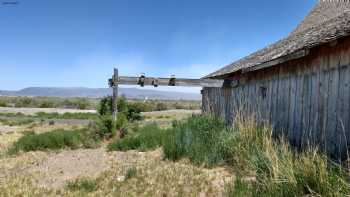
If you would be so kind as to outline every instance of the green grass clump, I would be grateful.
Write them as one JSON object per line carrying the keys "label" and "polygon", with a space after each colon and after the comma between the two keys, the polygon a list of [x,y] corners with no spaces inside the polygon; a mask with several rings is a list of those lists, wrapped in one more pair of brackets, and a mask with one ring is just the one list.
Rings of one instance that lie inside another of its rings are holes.
{"label": "green grass clump", "polygon": [[73,182],[68,182],[67,186],[66,186],[69,190],[74,191],[92,192],[97,190],[98,189],[98,185],[96,180],[82,179],[78,179],[80,180],[71,181]]}
{"label": "green grass clump", "polygon": [[163,143],[164,139],[167,134],[167,130],[164,130],[160,128],[155,124],[151,124],[140,128],[137,128],[132,135],[130,135],[122,139],[119,139],[112,143],[108,145],[108,150],[111,151],[124,151],[136,149],[143,151],[147,150],[151,150],[161,146]]}
{"label": "green grass clump", "polygon": [[252,196],[252,189],[251,185],[244,181],[241,177],[237,177],[233,183],[234,184],[229,184],[225,186],[225,190],[226,196],[239,197],[245,197]]}
{"label": "green grass clump", "polygon": [[227,153],[226,149],[229,145],[227,140],[232,133],[231,129],[226,127],[223,121],[213,117],[195,115],[185,121],[173,123],[173,128],[169,130],[168,134],[165,139],[163,146],[165,157],[172,160],[177,160],[184,157],[188,158],[196,164],[204,164],[207,166],[223,163],[227,160],[229,156]]}
{"label": "green grass clump", "polygon": [[134,167],[130,168],[127,170],[125,177],[125,181],[126,180],[130,179],[136,176],[137,174],[137,169]]}
{"label": "green grass clump", "polygon": [[91,141],[94,141],[93,137],[89,136],[89,132],[87,129],[73,130],[64,130],[61,129],[39,134],[35,134],[35,132],[25,132],[25,135],[23,136],[11,146],[9,150],[9,154],[15,154],[21,151],[25,152],[42,150],[40,151],[49,150],[56,150],[60,149],[67,148],[75,149],[81,147],[86,147],[90,148],[92,143]]}

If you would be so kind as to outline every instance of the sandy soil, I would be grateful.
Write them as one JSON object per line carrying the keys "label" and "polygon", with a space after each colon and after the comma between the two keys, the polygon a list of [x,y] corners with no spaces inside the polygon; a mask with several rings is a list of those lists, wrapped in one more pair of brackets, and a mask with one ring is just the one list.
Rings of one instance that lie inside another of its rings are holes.
{"label": "sandy soil", "polygon": [[96,110],[86,110],[68,109],[50,108],[18,108],[4,107],[0,107],[0,113],[20,113],[18,112],[28,115],[34,115],[39,112],[54,113],[56,113],[63,114],[67,112],[72,113],[96,113]]}
{"label": "sandy soil", "polygon": [[12,126],[2,125],[0,122],[0,135],[3,134],[13,133],[15,132],[23,129],[23,127],[19,126]]}
{"label": "sandy soil", "polygon": [[52,153],[48,155],[47,159],[38,165],[31,168],[29,172],[39,173],[41,178],[37,182],[39,186],[43,187],[54,188],[58,188],[63,187],[66,183],[68,181],[74,180],[78,178],[88,177],[89,178],[95,178],[103,172],[109,169],[108,160],[107,154],[103,148],[98,149],[76,150],[71,150],[63,151],[57,154],[56,153]]}

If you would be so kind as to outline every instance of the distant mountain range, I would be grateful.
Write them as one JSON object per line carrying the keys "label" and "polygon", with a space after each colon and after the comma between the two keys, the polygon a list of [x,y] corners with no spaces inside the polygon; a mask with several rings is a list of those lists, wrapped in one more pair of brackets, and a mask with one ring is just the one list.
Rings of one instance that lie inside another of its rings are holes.
{"label": "distant mountain range", "polygon": [[[113,94],[112,93],[112,89],[108,88],[84,88],[80,87],[68,88],[61,88],[39,87],[30,87],[17,91],[12,91],[0,90],[0,96],[36,96],[59,97],[81,97],[98,98]],[[135,88],[119,88],[119,95],[123,95],[129,99],[143,99],[148,98],[146,99],[169,100],[201,100],[201,94],[191,93],[171,92],[163,91],[149,90],[145,89],[143,90]]]}

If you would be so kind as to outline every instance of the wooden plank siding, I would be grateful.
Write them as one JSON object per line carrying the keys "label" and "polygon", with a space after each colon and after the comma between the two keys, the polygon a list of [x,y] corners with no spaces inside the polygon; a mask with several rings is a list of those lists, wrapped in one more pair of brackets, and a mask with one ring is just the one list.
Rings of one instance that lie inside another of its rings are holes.
{"label": "wooden plank siding", "polygon": [[258,122],[269,123],[274,129],[274,135],[284,134],[290,140],[291,144],[301,148],[310,144],[316,144],[333,156],[338,158],[346,156],[350,142],[350,37],[339,41],[336,46],[325,45],[312,49],[309,55],[299,60],[293,60],[274,67],[258,71],[239,74],[239,85],[234,88],[211,88],[205,87],[202,92],[203,94],[203,111],[207,113],[212,113],[226,120],[228,124],[234,124],[234,119],[239,116],[246,118],[251,116],[255,117]]}

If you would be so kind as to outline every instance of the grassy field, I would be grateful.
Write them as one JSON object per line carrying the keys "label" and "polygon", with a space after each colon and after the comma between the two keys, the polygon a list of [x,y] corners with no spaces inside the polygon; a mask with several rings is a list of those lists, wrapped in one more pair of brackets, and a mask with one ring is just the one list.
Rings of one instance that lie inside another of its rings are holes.
{"label": "grassy field", "polygon": [[99,101],[99,99],[81,98],[70,98],[48,97],[11,97],[1,96],[0,99],[0,107],[7,107],[26,108],[30,107],[31,108],[59,108],[80,109],[84,110],[87,109],[95,109]]}
{"label": "grassy field", "polygon": [[252,120],[235,120],[235,127],[229,127],[220,120],[209,116],[202,116],[197,110],[173,110],[142,113],[142,119],[138,120],[128,117],[130,110],[134,113],[134,106],[126,105],[119,117],[126,119],[115,124],[110,120],[109,106],[104,110],[98,110],[100,114],[85,115],[79,114],[56,114],[38,113],[30,115],[20,114],[2,114],[10,118],[39,118],[49,120],[53,118],[83,118],[96,122],[88,125],[50,124],[0,122],[0,196],[196,196],[346,196],[350,195],[349,174],[344,166],[332,162],[314,146],[302,152],[297,152],[282,138],[272,139],[272,129],[267,126],[258,125]]}
{"label": "grassy field", "polygon": [[[97,98],[71,98],[49,97],[12,97],[0,96],[0,107],[30,108],[53,108],[70,109],[91,110],[95,110],[97,107],[101,99]],[[157,111],[176,109],[196,110],[200,109],[201,104],[200,101],[178,101],[156,100],[149,100],[145,101],[143,100],[129,100],[130,103],[144,112]]]}
{"label": "grassy field", "polygon": [[[12,132],[0,134],[1,147],[0,160],[0,196],[14,196],[18,195],[41,196],[83,196],[87,195],[94,196],[106,195],[111,196],[140,196],[177,196],[181,195],[192,196],[197,196],[201,194],[210,194],[214,195],[223,193],[225,184],[222,180],[230,181],[233,176],[223,168],[207,169],[195,166],[188,161],[174,162],[163,159],[163,152],[160,148],[145,152],[133,150],[124,152],[107,151],[108,144],[112,143],[116,139],[106,140],[94,137],[93,133],[88,133],[89,128],[85,126],[80,127],[65,125],[25,125],[0,125],[6,130],[13,127]],[[167,115],[163,114],[167,112],[154,112],[145,114],[146,120],[128,125],[129,133],[138,133],[137,127],[143,131],[143,125],[152,125],[157,122],[166,119],[168,123],[164,127],[171,127],[171,121],[191,117],[192,111],[172,111]],[[147,120],[152,119],[152,124]]]}

